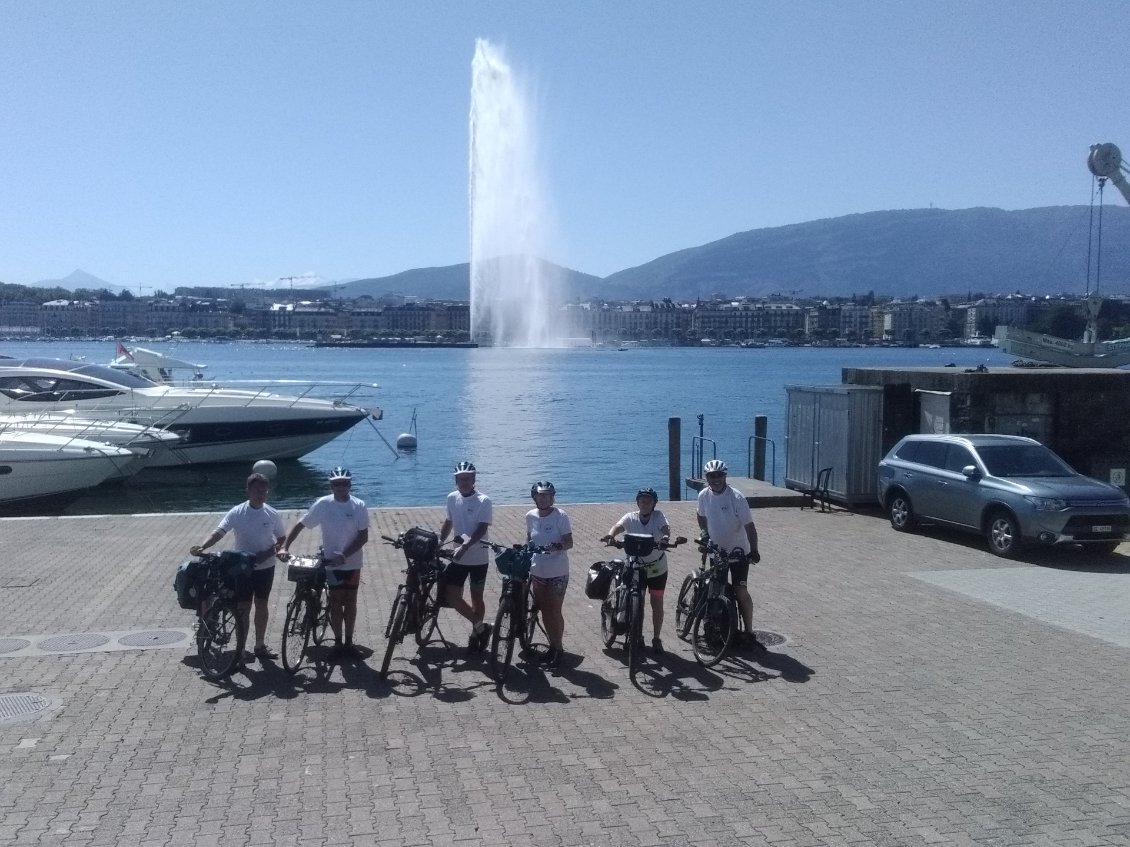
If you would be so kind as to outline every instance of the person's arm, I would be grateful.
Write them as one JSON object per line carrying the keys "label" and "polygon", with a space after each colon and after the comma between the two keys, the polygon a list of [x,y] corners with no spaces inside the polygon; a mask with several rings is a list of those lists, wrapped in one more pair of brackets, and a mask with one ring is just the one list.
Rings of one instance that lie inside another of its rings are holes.
{"label": "person's arm", "polygon": [[480,522],[469,536],[453,553],[453,559],[457,561],[469,550],[476,546],[481,539],[487,534],[490,524],[486,522]]}
{"label": "person's arm", "polygon": [[439,543],[443,544],[448,534],[453,529],[453,524],[450,516],[444,520],[439,533]]}
{"label": "person's arm", "polygon": [[190,548],[190,554],[196,556],[200,556],[203,552],[216,543],[226,534],[222,529],[217,528],[211,534],[202,544],[194,546]]}
{"label": "person's arm", "polygon": [[550,545],[555,549],[562,551],[572,549],[573,545],[573,537],[571,531],[562,535],[560,541]]}
{"label": "person's arm", "polygon": [[754,523],[752,520],[744,526],[750,546],[750,556],[754,563],[760,562],[760,558],[758,546],[758,534]]}
{"label": "person's arm", "polygon": [[306,526],[299,520],[286,536],[282,544],[282,548],[280,552],[280,558],[284,559],[289,557],[289,547],[303,530]]}
{"label": "person's arm", "polygon": [[344,564],[347,559],[362,549],[368,541],[368,527],[360,529],[354,539],[340,551],[341,561],[335,564]]}
{"label": "person's arm", "polygon": [[618,522],[600,540],[606,544],[610,544],[620,532],[624,532],[625,528],[622,522]]}

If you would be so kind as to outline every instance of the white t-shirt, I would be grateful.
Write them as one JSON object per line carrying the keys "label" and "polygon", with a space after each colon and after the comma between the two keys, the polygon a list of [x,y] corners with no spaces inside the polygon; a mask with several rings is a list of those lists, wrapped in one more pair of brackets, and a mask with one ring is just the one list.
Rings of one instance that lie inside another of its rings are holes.
{"label": "white t-shirt", "polygon": [[[285,538],[286,531],[279,513],[271,505],[265,504],[259,508],[253,508],[247,500],[227,511],[216,528],[223,534],[234,532],[234,549],[239,552],[257,554],[275,545],[279,539]],[[271,556],[255,565],[256,571],[274,567],[275,557]]]}
{"label": "white t-shirt", "polygon": [[[345,501],[337,501],[332,494],[318,499],[301,519],[301,523],[307,527],[321,527],[323,549],[326,556],[331,558],[343,552],[346,547],[354,541],[360,532],[369,529],[369,516],[365,503],[352,495]],[[347,557],[344,564],[332,566],[338,570],[358,570],[363,566],[363,547]]]}
{"label": "white t-shirt", "polygon": [[750,550],[749,540],[744,526],[753,521],[750,508],[743,494],[732,487],[728,486],[721,494],[715,494],[708,486],[699,492],[697,500],[697,515],[705,517],[708,532],[712,541],[725,551],[729,551],[736,547],[748,554]]}
{"label": "white t-shirt", "polygon": [[[488,496],[476,491],[465,497],[457,490],[448,495],[446,503],[447,515],[451,522],[454,536],[462,536],[465,541],[483,523],[492,524],[492,505]],[[469,566],[490,564],[490,548],[480,544],[470,547],[459,560],[458,564]],[[480,540],[489,542],[489,529]]]}
{"label": "white t-shirt", "polygon": [[[667,520],[661,510],[655,508],[650,515],[646,524],[643,523],[638,510],[626,514],[618,521],[619,525],[624,527],[627,534],[650,534],[658,543],[662,537],[662,530],[669,527]],[[642,561],[649,564],[657,562],[665,556],[665,552],[657,547]]]}
{"label": "white t-shirt", "polygon": [[[568,516],[560,509],[555,507],[547,516],[540,516],[536,508],[526,513],[527,534],[531,543],[540,546],[548,546],[562,541],[564,536],[571,533],[571,526]],[[569,562],[567,552],[563,550],[536,554],[531,559],[531,574],[544,579],[549,579],[569,575]]]}

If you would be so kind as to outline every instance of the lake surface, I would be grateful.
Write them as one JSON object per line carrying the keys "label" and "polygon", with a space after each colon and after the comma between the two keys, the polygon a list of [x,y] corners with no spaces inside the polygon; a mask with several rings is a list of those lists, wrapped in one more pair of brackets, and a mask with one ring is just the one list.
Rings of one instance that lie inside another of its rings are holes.
{"label": "lake surface", "polygon": [[[1006,366],[1013,359],[994,348],[641,348],[624,351],[580,349],[530,350],[494,349],[315,348],[294,344],[150,342],[142,346],[206,365],[205,376],[217,382],[278,379],[378,384],[354,396],[358,405],[382,407],[384,420],[363,423],[299,461],[280,463],[270,500],[279,508],[301,508],[328,491],[324,475],[336,464],[352,469],[355,494],[372,506],[440,505],[452,486],[451,468],[462,459],[477,465],[479,487],[497,503],[526,503],[532,481],[553,480],[561,503],[631,501],[637,488],[649,485],[667,497],[668,418],[682,418],[682,471],[689,476],[692,437],[698,434],[697,415],[704,414],[704,431],[735,475],[745,476],[754,415],[768,416],[768,437],[776,444],[776,479],[781,483],[785,464],[786,384],[839,385],[843,367]],[[220,511],[243,499],[243,484],[250,466],[146,470],[128,482],[97,488],[67,508],[67,514]],[[110,342],[0,343],[0,355],[82,356],[89,362],[106,363],[115,355]],[[408,430],[414,410],[417,417],[418,451],[399,454],[387,444]]]}

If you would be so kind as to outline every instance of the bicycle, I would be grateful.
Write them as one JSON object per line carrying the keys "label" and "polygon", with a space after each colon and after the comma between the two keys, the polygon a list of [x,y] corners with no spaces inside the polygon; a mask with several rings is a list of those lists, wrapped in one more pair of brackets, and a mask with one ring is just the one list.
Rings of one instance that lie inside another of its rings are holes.
{"label": "bicycle", "polygon": [[484,545],[490,547],[495,554],[495,564],[502,582],[498,608],[491,636],[489,658],[492,678],[500,685],[504,685],[510,671],[516,639],[527,650],[532,650],[534,637],[541,624],[539,611],[529,586],[529,575],[533,554],[549,550],[532,544],[508,546],[482,541]]}
{"label": "bicycle", "polygon": [[196,647],[203,675],[210,680],[222,679],[231,674],[242,660],[242,647],[238,634],[238,596],[248,593],[254,562],[253,555],[229,551],[218,553],[202,553],[189,565],[195,570],[196,595],[199,600],[197,607]]}
{"label": "bicycle", "polygon": [[712,667],[721,660],[730,646],[740,620],[735,594],[728,580],[730,563],[747,560],[746,554],[739,547],[727,552],[710,541],[700,541],[699,546],[703,556],[703,562],[698,570],[684,579],[676,605],[676,629],[681,638],[691,637],[692,648],[697,661],[705,667]]}
{"label": "bicycle", "polygon": [[323,549],[319,549],[317,555],[305,557],[293,556],[288,560],[287,579],[295,584],[293,595],[288,603],[283,628],[281,656],[284,669],[292,675],[298,671],[309,649],[311,639],[319,646],[324,643],[329,625],[329,604],[326,569],[327,564]]}
{"label": "bicycle", "polygon": [[395,648],[411,630],[419,647],[428,644],[437,625],[439,612],[443,605],[442,590],[442,575],[445,568],[444,560],[450,560],[452,552],[441,550],[438,537],[435,533],[418,527],[414,527],[394,538],[381,535],[385,542],[404,552],[406,558],[405,581],[398,586],[385,630],[386,649],[379,675],[379,679],[385,679]]}
{"label": "bicycle", "polygon": [[666,551],[686,542],[686,537],[677,537],[674,542],[656,541],[652,535],[627,533],[623,540],[613,539],[606,543],[610,546],[624,550],[627,560],[613,560],[607,564],[611,572],[610,588],[601,605],[601,632],[605,646],[611,649],[617,637],[624,636],[627,653],[630,678],[634,679],[641,661],[643,646],[643,600],[646,583],[645,571],[648,564],[643,560],[657,548]]}

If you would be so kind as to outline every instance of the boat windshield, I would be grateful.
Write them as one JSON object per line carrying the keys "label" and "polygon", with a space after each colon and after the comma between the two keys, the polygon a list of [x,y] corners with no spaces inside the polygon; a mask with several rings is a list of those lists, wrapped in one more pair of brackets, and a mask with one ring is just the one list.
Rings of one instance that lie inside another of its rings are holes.
{"label": "boat windshield", "polygon": [[45,369],[68,372],[74,377],[84,376],[103,381],[127,389],[152,388],[154,383],[132,372],[117,370],[106,365],[47,358],[29,358],[21,360],[3,360],[0,364],[0,371],[20,369]]}

